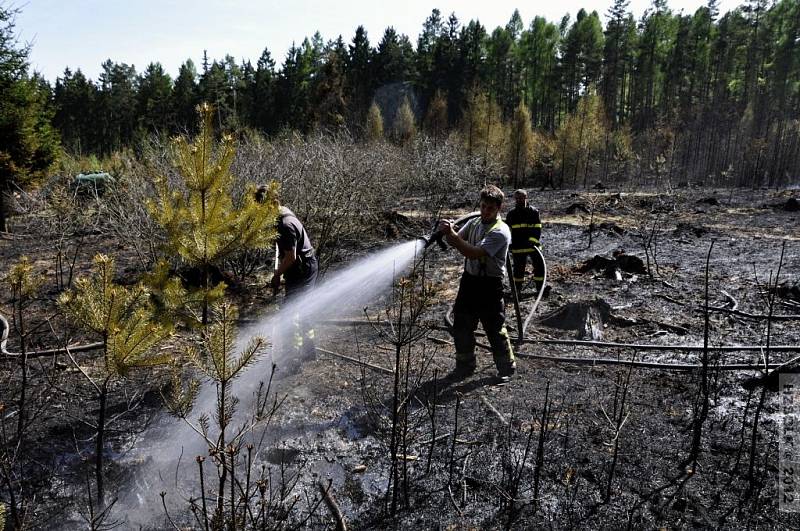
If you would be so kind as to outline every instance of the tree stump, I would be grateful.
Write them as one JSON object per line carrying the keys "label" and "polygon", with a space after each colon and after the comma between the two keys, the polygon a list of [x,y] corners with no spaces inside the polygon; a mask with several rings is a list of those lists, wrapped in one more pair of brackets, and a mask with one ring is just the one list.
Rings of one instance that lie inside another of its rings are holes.
{"label": "tree stump", "polygon": [[600,298],[592,301],[584,301],[570,302],[543,317],[539,322],[543,325],[564,330],[575,330],[577,339],[594,340],[602,340],[604,323],[611,317],[611,309],[609,304]]}

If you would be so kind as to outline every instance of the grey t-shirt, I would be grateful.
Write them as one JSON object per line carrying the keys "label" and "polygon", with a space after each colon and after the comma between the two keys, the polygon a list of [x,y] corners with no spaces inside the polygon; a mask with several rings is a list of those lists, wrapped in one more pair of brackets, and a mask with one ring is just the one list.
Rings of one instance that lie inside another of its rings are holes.
{"label": "grey t-shirt", "polygon": [[505,277],[505,267],[506,257],[511,239],[511,233],[509,227],[498,217],[496,221],[489,223],[482,223],[481,218],[477,217],[464,225],[457,234],[471,244],[482,248],[489,255],[476,259],[465,259],[465,272],[476,276]]}

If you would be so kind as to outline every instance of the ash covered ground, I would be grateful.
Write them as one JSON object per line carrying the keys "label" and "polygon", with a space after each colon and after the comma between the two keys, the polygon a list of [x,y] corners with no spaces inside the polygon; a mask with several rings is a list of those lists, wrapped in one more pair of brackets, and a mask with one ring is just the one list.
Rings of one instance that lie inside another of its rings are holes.
{"label": "ash covered ground", "polygon": [[[277,527],[335,527],[335,519],[321,500],[319,485],[325,486],[350,528],[590,528],[708,527],[713,528],[797,528],[800,521],[793,513],[779,511],[779,472],[780,398],[771,381],[760,381],[761,370],[724,370],[724,365],[773,365],[792,360],[800,351],[717,351],[716,346],[770,346],[800,345],[800,213],[785,209],[797,192],[684,189],[668,193],[533,193],[530,201],[541,210],[549,290],[525,332],[526,343],[518,346],[517,373],[511,383],[498,385],[490,353],[478,347],[478,372],[465,380],[453,381],[443,377],[454,366],[454,352],[444,326],[447,309],[454,299],[462,260],[452,251],[430,250],[425,275],[439,290],[424,315],[425,334],[400,353],[408,365],[401,439],[395,442],[397,475],[391,482],[393,379],[396,349],[381,331],[390,297],[380,299],[362,313],[317,325],[317,358],[292,368],[278,366],[273,390],[285,399],[268,428],[252,468],[282,471],[297,502]],[[41,411],[26,450],[26,491],[34,495],[37,527],[57,529],[79,525],[87,512],[86,477],[93,444],[83,413],[97,407],[89,398],[81,403],[81,377],[61,358],[37,358],[31,370]],[[137,478],[136,465],[125,458],[162,409],[159,393],[167,378],[133,376],[115,395],[110,414],[119,416],[109,444],[111,490],[125,491]],[[590,363],[563,363],[528,356],[700,365],[703,351],[618,348],[547,343],[542,340],[578,340],[683,346],[704,344],[706,260],[709,264],[708,371]],[[27,237],[0,241],[4,265],[27,253],[43,271],[52,268],[47,243]],[[235,290],[243,317],[255,320],[264,309],[263,279]],[[394,234],[415,235],[426,225],[408,199],[388,219]],[[98,233],[85,237],[85,250],[119,251],[120,270],[125,272],[125,250]],[[18,377],[11,359],[2,359],[0,385],[10,390]],[[184,498],[182,513],[172,514],[179,525],[199,527]],[[705,387],[709,405],[700,430],[695,429]],[[520,305],[524,320],[534,302],[529,288]],[[506,306],[511,336],[518,334],[513,305]],[[170,526],[156,505],[153,529]],[[191,498],[194,486],[166,496]],[[699,431],[699,453],[692,457],[693,438]],[[767,314],[781,317],[767,326]],[[469,210],[453,209],[453,218]],[[376,236],[375,248],[387,243]]]}

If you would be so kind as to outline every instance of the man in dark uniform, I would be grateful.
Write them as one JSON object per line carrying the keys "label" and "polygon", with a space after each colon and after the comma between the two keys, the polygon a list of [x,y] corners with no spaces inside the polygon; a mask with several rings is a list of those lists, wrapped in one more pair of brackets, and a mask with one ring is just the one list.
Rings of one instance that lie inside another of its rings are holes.
{"label": "man in dark uniform", "polygon": [[[282,276],[285,283],[287,302],[315,287],[318,271],[318,262],[308,234],[300,221],[290,209],[280,205],[277,223],[277,264],[270,285],[274,293],[279,292]],[[314,341],[314,330],[300,314],[293,316],[295,323],[294,337],[292,343],[294,348],[304,360],[315,358]],[[267,186],[260,186],[256,192],[256,201],[261,202],[265,201],[268,191]]]}
{"label": "man in dark uniform", "polygon": [[270,284],[275,292],[279,291],[282,275],[285,282],[287,297],[293,297],[305,290],[315,286],[318,270],[318,266],[316,257],[308,235],[302,224],[292,211],[280,205],[277,227],[278,233],[277,244],[279,261]]}
{"label": "man in dark uniform", "polygon": [[450,377],[460,379],[473,373],[476,368],[475,345],[475,332],[478,322],[481,323],[489,341],[499,376],[503,381],[507,380],[514,374],[516,366],[511,344],[505,325],[505,311],[503,297],[503,279],[505,275],[506,261],[511,235],[508,227],[499,216],[504,197],[503,192],[491,184],[480,191],[480,216],[469,221],[456,233],[450,221],[441,221],[438,228],[449,244],[456,248],[465,258],[465,265],[453,311],[454,319],[453,334],[456,351],[456,366]]}
{"label": "man in dark uniform", "polygon": [[506,221],[511,230],[511,251],[513,259],[513,267],[514,283],[518,294],[521,294],[525,277],[527,260],[531,258],[533,262],[533,278],[536,284],[537,292],[541,289],[544,278],[544,266],[540,255],[535,248],[541,249],[541,234],[542,226],[539,211],[528,204],[526,190],[520,189],[514,192],[515,207],[507,214]]}

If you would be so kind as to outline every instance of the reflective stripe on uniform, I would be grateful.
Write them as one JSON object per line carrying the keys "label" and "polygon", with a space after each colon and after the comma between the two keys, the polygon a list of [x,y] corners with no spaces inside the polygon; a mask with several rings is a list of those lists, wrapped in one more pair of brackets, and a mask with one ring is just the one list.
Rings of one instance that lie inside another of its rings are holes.
{"label": "reflective stripe on uniform", "polygon": [[521,249],[512,249],[511,252],[512,254],[531,253],[535,252],[535,249],[531,248],[525,248]]}
{"label": "reflective stripe on uniform", "polygon": [[530,228],[541,228],[541,224],[515,224],[510,226],[511,229]]}
{"label": "reflective stripe on uniform", "polygon": [[522,282],[524,281],[524,277],[515,277],[513,278],[515,282]]}
{"label": "reflective stripe on uniform", "polygon": [[533,277],[532,277],[534,281],[543,281],[544,279],[544,277],[542,276],[535,276]]}

